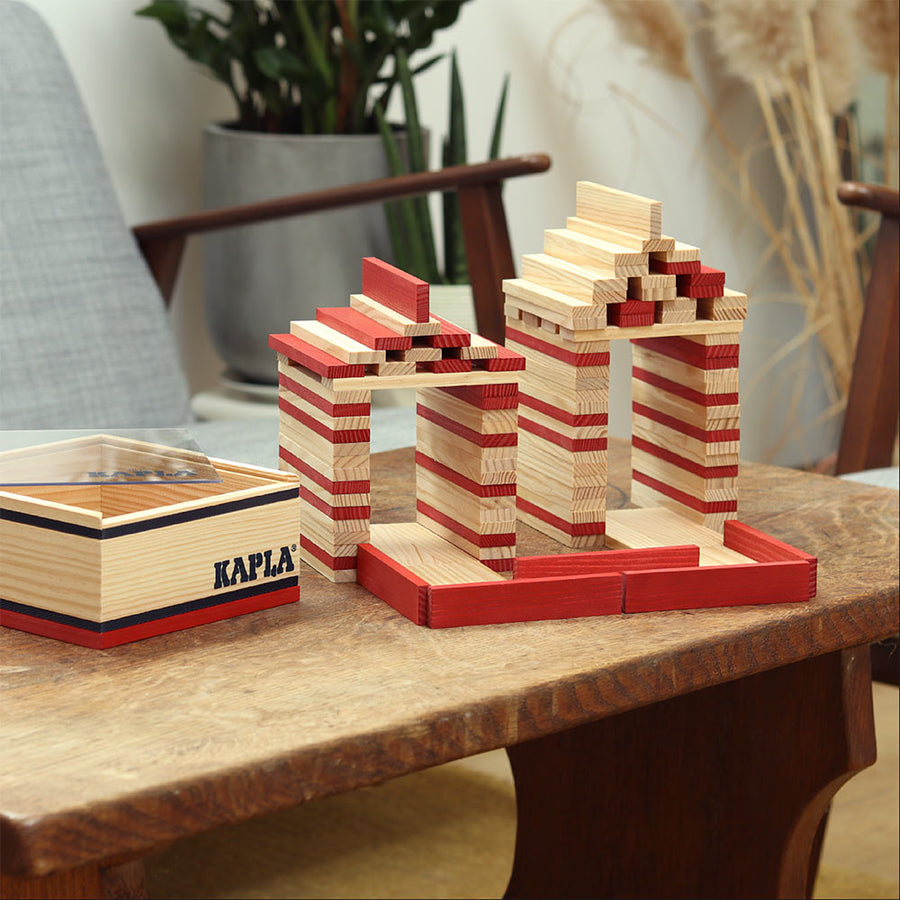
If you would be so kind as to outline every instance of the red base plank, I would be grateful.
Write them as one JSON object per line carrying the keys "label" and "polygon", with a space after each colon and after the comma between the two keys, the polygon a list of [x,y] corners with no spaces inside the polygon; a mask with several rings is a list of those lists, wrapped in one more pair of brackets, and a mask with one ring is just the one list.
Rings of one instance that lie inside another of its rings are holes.
{"label": "red base plank", "polygon": [[695,545],[677,546],[640,549],[604,550],[581,553],[568,553],[517,558],[514,573],[514,578],[530,578],[584,574],[606,574],[664,568],[671,569],[699,566],[699,547]]}
{"label": "red base plank", "polygon": [[619,574],[570,575],[564,578],[541,578],[454,585],[434,585],[429,590],[429,626],[436,628],[556,619],[617,614],[622,611],[622,580]]}
{"label": "red base plank", "polygon": [[303,366],[321,377],[332,379],[341,378],[362,377],[365,373],[365,367],[360,364],[349,364],[290,334],[269,334],[269,347],[285,355],[293,362]]}
{"label": "red base plank", "polygon": [[320,308],[316,310],[316,319],[331,328],[369,347],[379,350],[405,350],[411,348],[413,344],[412,338],[399,335],[355,309],[350,307]]}
{"label": "red base plank", "polygon": [[0,625],[22,631],[94,649],[105,649],[249,613],[295,602],[299,600],[299,586],[294,586],[263,594],[239,599],[223,604],[104,632],[96,632],[8,610],[0,610]]}
{"label": "red base plank", "polygon": [[517,499],[517,507],[543,521],[557,529],[571,536],[605,534],[605,522],[571,523],[518,496]]}
{"label": "red base plank", "polygon": [[418,625],[427,625],[428,596],[429,584],[370,544],[364,543],[359,545],[357,561],[357,583]]}
{"label": "red base plank", "polygon": [[[610,362],[610,352],[600,352],[576,353],[540,339],[532,335],[507,326],[506,331],[506,338],[520,344],[577,367],[590,366],[608,366]],[[607,308],[608,312],[615,306],[623,306],[627,304],[609,304]],[[653,304],[649,304],[652,314]]]}
{"label": "red base plank", "polygon": [[679,286],[678,291],[678,295],[695,299],[716,298],[722,297],[724,292],[724,284],[720,285],[702,285],[691,284],[683,287]]}
{"label": "red base plank", "polygon": [[429,305],[429,287],[428,283],[374,257],[370,257],[362,259],[362,291],[364,295],[394,310],[404,316],[418,323],[428,322],[430,318]]}
{"label": "red base plank", "polygon": [[807,563],[801,559],[792,561],[729,566],[712,566],[693,569],[662,569],[626,573],[624,609],[626,613],[806,601],[809,597],[809,579]]}
{"label": "red base plank", "polygon": [[512,572],[514,567],[515,558],[505,558],[480,560],[481,563],[494,571],[501,572]]}
{"label": "red base plank", "polygon": [[724,525],[724,546],[759,562],[774,562],[792,560],[804,560],[809,568],[809,598],[815,597],[817,590],[817,558],[790,545],[736,520],[727,520]]}

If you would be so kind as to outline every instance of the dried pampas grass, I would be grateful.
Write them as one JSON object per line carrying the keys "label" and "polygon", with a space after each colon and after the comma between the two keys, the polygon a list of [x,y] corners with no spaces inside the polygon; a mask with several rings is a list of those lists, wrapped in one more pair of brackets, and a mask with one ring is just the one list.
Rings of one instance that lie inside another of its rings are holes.
{"label": "dried pampas grass", "polygon": [[890,77],[896,77],[898,72],[900,49],[900,4],[895,0],[862,0],[856,5],[855,14],[858,37],[868,54],[868,61],[872,68]]}
{"label": "dried pampas grass", "polygon": [[686,53],[688,34],[687,22],[681,10],[670,0],[601,0],[615,24],[620,35],[624,41],[645,51],[648,62],[675,77],[685,79],[691,77]]}
{"label": "dried pampas grass", "polygon": [[815,49],[826,104],[830,113],[834,115],[844,112],[858,95],[858,60],[857,45],[850,37],[854,30],[854,18],[859,4],[850,0],[818,0],[811,12]]}

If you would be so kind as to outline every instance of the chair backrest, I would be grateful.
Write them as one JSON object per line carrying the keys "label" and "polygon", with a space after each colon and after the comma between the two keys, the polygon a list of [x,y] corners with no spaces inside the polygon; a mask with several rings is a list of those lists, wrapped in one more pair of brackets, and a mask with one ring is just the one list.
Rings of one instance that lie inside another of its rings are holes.
{"label": "chair backrest", "polygon": [[897,433],[900,372],[898,345],[900,341],[900,282],[898,278],[898,245],[900,237],[900,192],[879,186],[847,182],[838,189],[838,197],[845,204],[878,212],[882,218],[874,249],[862,320],[837,459],[836,475],[890,466]]}
{"label": "chair backrest", "polygon": [[161,297],[122,215],[94,133],[70,72],[50,30],[34,11],[21,3],[0,0],[0,429],[129,427],[180,425],[189,419],[187,385]]}

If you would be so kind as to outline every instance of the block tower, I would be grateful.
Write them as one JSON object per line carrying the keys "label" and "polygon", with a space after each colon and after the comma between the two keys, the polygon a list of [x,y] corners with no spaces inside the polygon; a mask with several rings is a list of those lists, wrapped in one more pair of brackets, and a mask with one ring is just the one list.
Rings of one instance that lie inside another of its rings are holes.
{"label": "block tower", "polygon": [[626,339],[633,344],[632,395],[632,501],[642,507],[669,507],[690,520],[721,532],[726,520],[736,517],[739,433],[738,366],[739,338],[747,312],[747,296],[725,287],[725,272],[703,265],[699,249],[662,234],[662,203],[589,182],[577,183],[576,209],[563,228],[545,230],[543,253],[524,255],[521,278],[504,281],[507,347],[524,355],[528,363],[520,379],[518,515],[525,522],[571,547],[600,548],[605,544],[610,341]]}

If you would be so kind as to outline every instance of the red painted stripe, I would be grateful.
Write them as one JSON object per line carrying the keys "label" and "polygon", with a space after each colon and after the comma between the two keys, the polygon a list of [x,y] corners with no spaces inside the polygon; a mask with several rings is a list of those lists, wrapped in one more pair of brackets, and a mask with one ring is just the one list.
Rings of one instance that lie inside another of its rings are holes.
{"label": "red painted stripe", "polygon": [[466,360],[455,358],[442,358],[442,359],[426,362],[418,362],[416,365],[416,372],[447,373],[464,373],[472,370],[472,360]]}
{"label": "red painted stripe", "polygon": [[717,296],[721,296],[726,280],[724,271],[701,265],[700,271],[677,275],[677,292],[679,296],[690,296],[684,291],[698,287],[714,287],[719,288]]}
{"label": "red painted stripe", "polygon": [[519,428],[535,435],[571,452],[602,451],[607,449],[607,437],[589,438],[570,438],[534,421],[519,415]]}
{"label": "red painted stripe", "polygon": [[290,334],[269,334],[269,346],[292,361],[325,378],[341,378],[362,377],[366,372],[363,364],[349,364]]}
{"label": "red painted stripe", "polygon": [[512,571],[514,567],[515,559],[511,557],[509,558],[478,560],[484,565],[495,571],[500,572]]}
{"label": "red painted stripe", "polygon": [[513,496],[516,492],[516,483],[481,485],[419,451],[416,451],[415,459],[417,464],[478,497]]}
{"label": "red painted stripe", "polygon": [[740,429],[705,430],[689,424],[681,420],[640,403],[632,403],[633,412],[701,441],[705,443],[715,443],[740,440]]}
{"label": "red painted stripe", "polygon": [[294,586],[214,606],[110,631],[98,633],[84,630],[74,626],[57,623],[7,610],[2,611],[2,625],[30,633],[94,649],[104,649],[217,621],[256,611],[296,602],[299,598],[299,587]]}
{"label": "red painted stripe", "polygon": [[369,416],[371,403],[350,403],[338,404],[330,402],[308,388],[283,373],[279,373],[279,384],[329,415],[338,418],[356,416]]}
{"label": "red painted stripe", "polygon": [[278,404],[279,408],[296,420],[312,430],[333,444],[344,444],[366,442],[370,441],[370,429],[355,429],[333,430],[315,418],[292,404],[284,397],[279,397]]}
{"label": "red painted stripe", "polygon": [[301,488],[300,497],[333,520],[348,520],[369,519],[371,512],[370,505],[360,506],[333,507],[306,488]]}
{"label": "red painted stripe", "polygon": [[701,260],[674,262],[667,262],[661,259],[657,259],[651,252],[650,259],[650,268],[652,273],[671,274],[699,273],[701,270]]}
{"label": "red painted stripe", "polygon": [[691,284],[678,289],[678,295],[696,299],[711,298],[718,298],[723,296],[724,290],[724,285],[715,284],[711,285],[699,284],[701,285]]}
{"label": "red painted stripe", "polygon": [[519,496],[517,500],[517,507],[549,524],[571,536],[605,534],[605,521],[586,523],[570,523],[554,515]]}
{"label": "red painted stripe", "polygon": [[[627,301],[623,303],[607,304],[607,321],[609,325],[620,327],[637,327],[651,325],[655,323],[655,301]],[[631,304],[639,304],[644,309],[628,306]]]}
{"label": "red painted stripe", "polygon": [[524,356],[503,346],[498,346],[497,352],[497,356],[494,358],[475,360],[479,367],[487,371],[513,371],[524,370],[526,367],[526,360]]}
{"label": "red painted stripe", "polygon": [[[608,366],[610,362],[610,352],[594,352],[578,353],[561,348],[553,344],[539,339],[531,335],[513,328],[507,325],[506,332],[506,340],[512,340],[520,344],[577,367],[588,366]],[[607,308],[609,315],[609,309],[624,304],[609,304]],[[650,304],[652,311],[654,305]]]}
{"label": "red painted stripe", "polygon": [[353,307],[323,308],[316,309],[316,318],[328,326],[369,347],[380,350],[404,350],[412,347],[412,338],[397,334]]}
{"label": "red painted stripe", "polygon": [[438,348],[457,348],[470,346],[472,336],[470,332],[432,313],[432,318],[441,323],[441,332],[436,335],[426,336],[422,338],[426,346]]}
{"label": "red painted stripe", "polygon": [[717,501],[705,502],[696,497],[674,488],[638,471],[634,470],[631,475],[633,479],[652,488],[665,495],[705,515],[723,512],[735,512],[737,508],[737,500]]}
{"label": "red painted stripe", "polygon": [[306,537],[301,535],[300,541],[300,545],[310,553],[334,571],[350,569],[356,568],[357,560],[356,556],[335,557],[330,555],[323,549]]}
{"label": "red painted stripe", "polygon": [[295,470],[308,477],[315,483],[329,492],[336,495],[355,494],[370,494],[371,486],[370,480],[356,480],[332,481],[310,465],[283,447],[279,447],[279,457],[292,466]]}
{"label": "red painted stripe", "polygon": [[706,479],[715,478],[738,477],[738,465],[704,466],[692,460],[687,459],[676,454],[669,450],[659,446],[637,436],[632,436],[632,446],[658,458],[675,465],[683,469]]}
{"label": "red painted stripe", "polygon": [[519,391],[517,383],[502,383],[498,384],[449,386],[438,388],[450,395],[481,409],[501,409],[516,408],[518,404]]}
{"label": "red painted stripe", "polygon": [[608,413],[572,414],[537,398],[521,393],[520,398],[521,404],[551,417],[564,424],[575,427],[603,425],[608,425]]}
{"label": "red painted stripe", "polygon": [[428,609],[428,583],[369,543],[359,544],[357,562],[357,583],[418,625],[427,625]]}
{"label": "red painted stripe", "polygon": [[724,529],[724,545],[758,562],[776,562],[788,560],[804,560],[809,568],[808,595],[811,599],[817,593],[817,558],[788,544],[736,520],[727,520]]}
{"label": "red painted stripe", "polygon": [[682,545],[678,546],[614,550],[603,550],[580,553],[561,553],[517,558],[514,570],[516,578],[528,578],[588,574],[604,574],[652,569],[694,567],[699,566],[699,547],[695,545]]}
{"label": "red painted stripe", "polygon": [[738,392],[730,393],[714,393],[708,394],[688,388],[676,382],[650,372],[638,366],[632,366],[632,377],[634,378],[702,406],[709,407],[724,405],[735,405],[740,401]]}
{"label": "red painted stripe", "polygon": [[516,432],[507,432],[492,434],[482,434],[457,422],[456,421],[421,404],[416,404],[417,415],[445,429],[482,448],[508,446],[515,446],[518,442],[518,436]]}
{"label": "red painted stripe", "polygon": [[[667,337],[665,338],[653,338],[633,339],[631,343],[640,347],[704,370],[713,370],[737,368],[739,360],[739,344],[715,345],[716,353],[709,353],[710,348],[679,337]],[[720,352],[727,349],[728,352]]]}
{"label": "red painted stripe", "polygon": [[428,283],[374,257],[369,257],[362,260],[362,291],[364,295],[388,307],[418,323],[429,322],[429,287]]}
{"label": "red painted stripe", "polygon": [[497,534],[479,534],[422,501],[417,499],[417,510],[428,517],[452,531],[467,541],[481,548],[508,546],[514,545],[516,541],[516,532]]}

